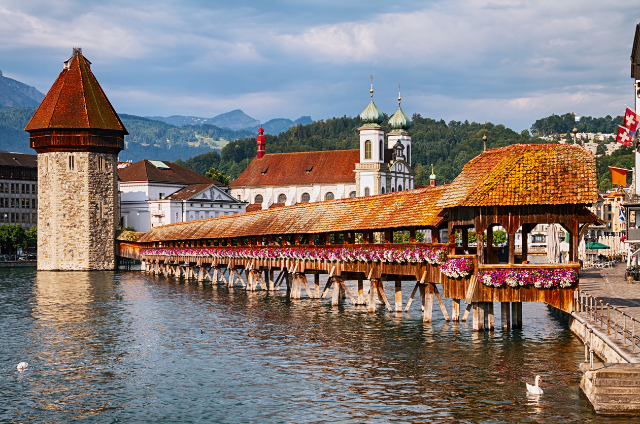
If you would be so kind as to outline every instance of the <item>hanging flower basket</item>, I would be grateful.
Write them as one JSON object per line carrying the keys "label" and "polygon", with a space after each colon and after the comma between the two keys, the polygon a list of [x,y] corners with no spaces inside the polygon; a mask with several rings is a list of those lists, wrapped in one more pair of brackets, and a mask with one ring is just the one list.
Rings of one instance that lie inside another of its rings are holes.
{"label": "hanging flower basket", "polygon": [[456,258],[452,259],[449,259],[443,262],[439,265],[441,272],[445,275],[451,278],[463,278],[468,276],[472,273],[473,269],[473,263],[470,259],[464,258]]}
{"label": "hanging flower basket", "polygon": [[484,284],[490,287],[502,287],[507,286],[515,288],[520,287],[528,287],[532,286],[538,289],[568,288],[578,281],[578,272],[574,269],[537,269],[505,269],[483,270],[478,272],[478,279]]}

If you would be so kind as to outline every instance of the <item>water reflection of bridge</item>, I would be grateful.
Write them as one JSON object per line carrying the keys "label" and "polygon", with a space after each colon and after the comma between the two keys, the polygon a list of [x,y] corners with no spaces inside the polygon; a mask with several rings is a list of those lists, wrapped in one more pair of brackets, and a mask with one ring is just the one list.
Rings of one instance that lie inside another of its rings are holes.
{"label": "water reflection of bridge", "polygon": [[[402,311],[402,281],[416,281],[406,310],[418,292],[425,322],[430,321],[434,296],[447,319],[460,320],[460,299],[469,305],[462,318],[466,318],[472,306],[474,330],[493,329],[493,303],[501,302],[503,327],[522,326],[522,302],[543,302],[570,313],[573,307],[573,293],[578,287],[578,244],[589,224],[600,221],[585,206],[596,200],[595,158],[581,147],[568,145],[514,145],[484,152],[466,165],[460,175],[449,185],[371,196],[313,203],[156,227],[134,242],[120,242],[120,257],[142,259],[146,271],[233,285],[241,284],[249,290],[261,289],[272,291],[282,284],[291,298],[299,299],[305,290],[308,297],[324,298],[331,293],[332,303],[337,304],[348,296],[351,302],[374,311],[379,303],[394,311]],[[558,223],[570,234],[569,264],[534,265],[522,263],[527,253],[526,242],[519,258],[515,251],[515,233],[521,229],[524,239],[537,224]],[[493,229],[498,225],[508,233],[508,261],[500,264],[493,240]],[[395,309],[383,291],[383,283],[393,281],[395,285]],[[477,246],[468,246],[468,230],[477,230]],[[329,274],[328,283],[321,289],[319,285],[319,274]],[[357,292],[351,293],[345,282],[357,279]],[[462,233],[463,247],[455,248],[455,232]],[[448,309],[442,298],[453,299]],[[364,293],[366,279],[371,290]]]}

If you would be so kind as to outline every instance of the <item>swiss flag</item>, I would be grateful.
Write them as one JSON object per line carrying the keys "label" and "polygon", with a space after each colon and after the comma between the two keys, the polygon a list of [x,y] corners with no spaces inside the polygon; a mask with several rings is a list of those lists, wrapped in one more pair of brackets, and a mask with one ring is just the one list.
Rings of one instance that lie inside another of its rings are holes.
{"label": "swiss flag", "polygon": [[628,128],[621,126],[619,126],[616,141],[628,147],[630,145],[632,138]]}
{"label": "swiss flag", "polygon": [[630,133],[635,133],[639,123],[640,118],[638,114],[629,108],[627,107],[624,119],[623,125],[628,129]]}

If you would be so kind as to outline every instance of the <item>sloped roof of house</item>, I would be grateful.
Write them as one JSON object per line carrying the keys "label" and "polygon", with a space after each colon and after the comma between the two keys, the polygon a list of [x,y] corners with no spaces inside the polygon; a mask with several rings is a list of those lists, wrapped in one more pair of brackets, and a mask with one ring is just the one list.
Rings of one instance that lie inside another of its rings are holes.
{"label": "sloped roof of house", "polygon": [[150,161],[145,159],[123,168],[118,168],[118,175],[121,182],[167,182],[194,185],[192,184],[204,184],[209,185],[214,184],[218,186],[224,186],[223,184],[174,163],[167,161]]}
{"label": "sloped roof of house", "polygon": [[355,183],[355,172],[356,165],[360,160],[360,150],[343,150],[308,152],[267,154],[261,159],[255,158],[236,180],[231,183],[229,187],[281,186],[344,183]]}
{"label": "sloped roof of house", "polygon": [[597,200],[595,156],[580,146],[574,145],[542,144],[517,144],[500,148],[488,150],[475,158],[465,165],[461,173],[450,185],[447,191],[438,203],[437,207],[551,204],[589,204]]}
{"label": "sloped roof of house", "polygon": [[35,168],[37,168],[37,155],[32,154],[28,154],[8,152],[0,152],[0,166],[5,167]]}
{"label": "sloped roof of house", "polygon": [[433,207],[446,189],[446,185],[437,187],[403,191],[374,196],[352,198],[301,204],[213,218],[178,223],[152,228],[139,242],[207,238],[239,237],[253,235],[308,233],[312,234],[341,231],[356,231],[366,229],[400,228],[436,226],[442,222],[441,210]]}
{"label": "sloped roof of house", "polygon": [[166,199],[171,200],[187,200],[207,189],[215,185],[212,181],[208,184],[193,184],[179,190],[171,195],[166,197]]}
{"label": "sloped roof of house", "polygon": [[74,49],[74,55],[65,62],[65,67],[59,75],[24,130],[29,131],[44,129],[99,129],[120,131],[127,135],[128,133],[92,72],[90,68],[90,63],[82,54],[80,49]]}

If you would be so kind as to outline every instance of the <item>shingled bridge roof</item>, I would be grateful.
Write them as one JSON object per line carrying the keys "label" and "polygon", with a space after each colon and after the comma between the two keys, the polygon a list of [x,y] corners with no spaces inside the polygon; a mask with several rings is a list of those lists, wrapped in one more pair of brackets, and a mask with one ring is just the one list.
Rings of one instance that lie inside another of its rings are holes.
{"label": "shingled bridge roof", "polygon": [[153,228],[141,238],[140,242],[199,239],[227,238],[276,234],[311,234],[331,232],[431,227],[438,226],[446,220],[446,209],[459,206],[508,206],[554,204],[591,204],[597,197],[595,175],[595,157],[580,146],[544,144],[540,145],[515,145],[486,151],[469,162],[458,177],[449,185],[409,190],[379,195],[302,204],[241,214],[184,222]]}

